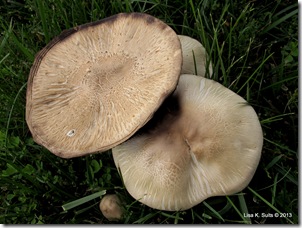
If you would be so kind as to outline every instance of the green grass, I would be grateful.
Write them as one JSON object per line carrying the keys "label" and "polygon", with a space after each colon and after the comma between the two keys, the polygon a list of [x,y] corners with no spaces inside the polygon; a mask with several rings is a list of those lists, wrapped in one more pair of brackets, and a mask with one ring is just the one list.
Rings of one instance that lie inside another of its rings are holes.
{"label": "green grass", "polygon": [[[118,194],[125,202],[126,216],[120,223],[151,224],[182,224],[186,223],[225,224],[259,224],[298,224],[298,218],[298,5],[296,1],[267,0],[245,1],[230,0],[225,2],[216,0],[210,1],[177,0],[173,1],[145,0],[108,1],[56,0],[27,0],[23,1],[0,1],[0,107],[0,182],[1,190],[0,223],[9,224],[56,224],[111,223],[103,217],[98,208],[99,199],[105,192]],[[245,98],[254,108],[259,116],[264,134],[264,143],[261,161],[254,177],[248,187],[241,192],[230,196],[212,197],[189,210],[178,212],[157,211],[141,204],[128,194],[116,169],[110,152],[66,160],[56,157],[44,148],[33,142],[25,120],[25,99],[27,78],[36,53],[63,30],[75,26],[100,19],[117,13],[134,11],[148,13],[159,18],[168,24],[179,34],[188,35],[201,41],[208,52],[214,67],[214,79]],[[263,217],[262,213],[268,215],[278,213],[278,217]],[[245,217],[247,213],[254,215],[258,213],[260,217]]]}

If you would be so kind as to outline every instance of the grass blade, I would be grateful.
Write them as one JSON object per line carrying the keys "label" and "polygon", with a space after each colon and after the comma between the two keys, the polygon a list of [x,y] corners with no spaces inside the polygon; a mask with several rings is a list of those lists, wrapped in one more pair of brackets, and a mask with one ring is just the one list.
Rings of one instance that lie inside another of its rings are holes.
{"label": "grass blade", "polygon": [[[279,213],[279,216],[282,212],[280,211],[274,206],[265,199],[255,191],[249,187],[248,188],[252,193],[266,204],[273,210],[278,213]],[[289,218],[285,217],[284,217],[289,223],[294,224]]]}
{"label": "grass blade", "polygon": [[140,218],[134,222],[132,223],[137,224],[142,224],[144,223],[155,216],[161,212],[162,211],[158,211],[156,212],[147,214],[147,215],[141,218]]}
{"label": "grass blade", "polygon": [[27,84],[28,83],[24,83],[19,90],[16,95],[13,101],[13,103],[9,112],[8,118],[6,126],[5,139],[5,144],[3,145],[7,146],[7,142],[9,127],[12,114],[15,104],[20,94],[23,90]]}
{"label": "grass blade", "polygon": [[240,211],[235,205],[232,201],[227,195],[226,197],[227,199],[229,203],[230,203],[237,213],[241,218],[243,223],[250,224],[250,222]]}
{"label": "grass blade", "polygon": [[62,206],[63,210],[66,211],[83,204],[94,199],[102,196],[106,194],[106,190],[101,190],[103,191],[98,192],[82,198],[76,200],[63,205]]}
{"label": "grass blade", "polygon": [[296,14],[298,14],[298,9],[297,9],[293,11],[292,12],[287,14],[281,18],[272,23],[272,24],[262,31],[262,34],[266,33],[272,29],[278,26],[278,25],[286,20],[291,17],[295,15]]}
{"label": "grass blade", "polygon": [[203,204],[212,212],[213,212],[214,215],[221,220],[224,221],[223,217],[218,213],[220,212],[218,212],[208,204],[204,201]]}
{"label": "grass blade", "polygon": [[289,153],[296,154],[296,151],[290,149],[285,146],[281,145],[279,145],[279,144],[272,141],[264,137],[264,140],[276,146],[289,152]]}
{"label": "grass blade", "polygon": [[272,160],[265,168],[266,171],[276,164],[284,155],[282,154],[280,155],[279,155]]}
{"label": "grass blade", "polygon": [[273,56],[273,53],[272,53],[267,57],[265,58],[257,68],[252,74],[245,82],[237,92],[238,94],[246,85],[254,76],[257,72],[259,72],[262,67],[263,67],[264,63]]}
{"label": "grass blade", "polygon": [[[238,196],[239,200],[239,204],[242,212],[245,214],[249,214],[249,213],[246,203],[245,199],[243,194],[239,194]],[[247,217],[246,220],[248,220],[248,221],[251,225],[251,222],[250,217]]]}
{"label": "grass blade", "polygon": [[37,6],[38,6],[39,14],[41,19],[43,31],[45,38],[45,43],[49,43],[50,39],[49,32],[48,33],[49,29],[49,25],[48,27],[46,19],[47,15],[46,9],[44,5],[44,1],[40,0],[36,0]]}

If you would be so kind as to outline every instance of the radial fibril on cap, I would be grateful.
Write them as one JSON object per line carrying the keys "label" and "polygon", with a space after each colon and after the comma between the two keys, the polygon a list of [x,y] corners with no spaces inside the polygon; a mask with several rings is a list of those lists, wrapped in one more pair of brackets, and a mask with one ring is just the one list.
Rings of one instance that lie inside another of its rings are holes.
{"label": "radial fibril on cap", "polygon": [[209,197],[236,193],[246,187],[252,178],[259,162],[263,140],[262,131],[258,117],[253,108],[241,97],[215,81],[194,75],[181,75],[177,88],[171,97],[169,97],[155,115],[158,120],[153,120],[136,135],[127,141],[112,149],[115,163],[120,170],[126,188],[133,197],[143,203],[153,208],[173,211],[189,209]]}
{"label": "radial fibril on cap", "polygon": [[35,141],[45,147],[58,156],[68,158],[107,150],[127,139],[149,120],[165,98],[175,89],[180,73],[182,59],[180,43],[176,33],[167,25],[158,19],[146,14],[136,13],[125,14],[121,13],[97,22],[86,24],[63,32],[38,53],[32,66],[28,82],[26,110],[26,120]]}

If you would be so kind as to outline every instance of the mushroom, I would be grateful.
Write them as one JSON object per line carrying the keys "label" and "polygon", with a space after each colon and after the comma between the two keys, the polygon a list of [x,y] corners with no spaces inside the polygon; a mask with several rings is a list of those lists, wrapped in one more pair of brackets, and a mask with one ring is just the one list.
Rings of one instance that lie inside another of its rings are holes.
{"label": "mushroom", "polygon": [[[181,74],[192,74],[199,75],[205,77],[207,72],[207,68],[206,68],[208,65],[208,71],[210,79],[212,77],[213,69],[212,64],[208,58],[206,51],[202,44],[199,41],[188,36],[182,35],[178,35],[181,44],[182,50],[183,60]],[[209,63],[206,62],[209,61]]]}
{"label": "mushroom", "polygon": [[112,149],[114,161],[119,170],[127,190],[134,198],[152,208],[171,211],[186,210],[198,204],[209,197],[233,194],[242,190],[248,185],[254,174],[260,159],[263,141],[262,129],[257,115],[253,108],[241,97],[217,82],[203,77],[192,75],[181,75],[175,92],[168,98],[149,123],[142,128],[137,134],[127,141],[117,146]]}
{"label": "mushroom", "polygon": [[57,156],[64,158],[70,158],[107,150],[129,138],[151,118],[167,96],[175,90],[180,74],[182,59],[181,47],[180,42],[174,30],[160,20],[147,14],[139,13],[121,13],[96,22],[86,24],[64,31],[37,54],[29,75],[27,90],[26,113],[26,120],[35,142],[45,147]]}
{"label": "mushroom", "polygon": [[100,202],[99,207],[104,217],[108,219],[110,221],[118,221],[122,219],[124,211],[122,206],[121,201],[117,195],[115,194],[108,194],[103,197]]}

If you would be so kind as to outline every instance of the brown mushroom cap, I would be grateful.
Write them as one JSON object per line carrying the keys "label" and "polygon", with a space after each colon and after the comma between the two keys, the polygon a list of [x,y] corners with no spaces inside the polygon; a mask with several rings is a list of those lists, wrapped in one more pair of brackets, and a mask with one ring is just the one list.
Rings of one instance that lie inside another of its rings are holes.
{"label": "brown mushroom cap", "polygon": [[58,156],[68,158],[80,156],[90,153],[105,151],[126,140],[148,121],[164,100],[176,87],[180,74],[182,58],[180,42],[175,32],[167,25],[158,19],[149,15],[140,13],[121,13],[99,21],[79,26],[63,32],[38,53],[31,69],[28,81],[26,109],[26,119],[34,140]]}
{"label": "brown mushroom cap", "polygon": [[263,141],[262,129],[257,115],[252,107],[240,96],[215,81],[194,75],[181,75],[178,86],[172,96],[168,98],[154,118],[159,117],[150,126],[146,125],[137,135],[112,149],[115,164],[120,170],[126,188],[133,197],[143,203],[153,208],[172,211],[189,209],[209,197],[232,194],[240,191],[247,186],[254,174],[260,159]]}
{"label": "brown mushroom cap", "polygon": [[115,194],[108,194],[103,197],[100,202],[99,207],[103,215],[110,221],[117,221],[122,219],[124,213],[121,201],[117,195]]}
{"label": "brown mushroom cap", "polygon": [[[211,60],[207,60],[207,54],[205,49],[201,43],[197,40],[188,36],[182,35],[178,35],[181,44],[183,59],[181,74],[192,74],[199,75],[205,77],[206,73],[207,61]],[[208,64],[209,77],[212,77],[213,71],[212,63],[210,62]]]}

